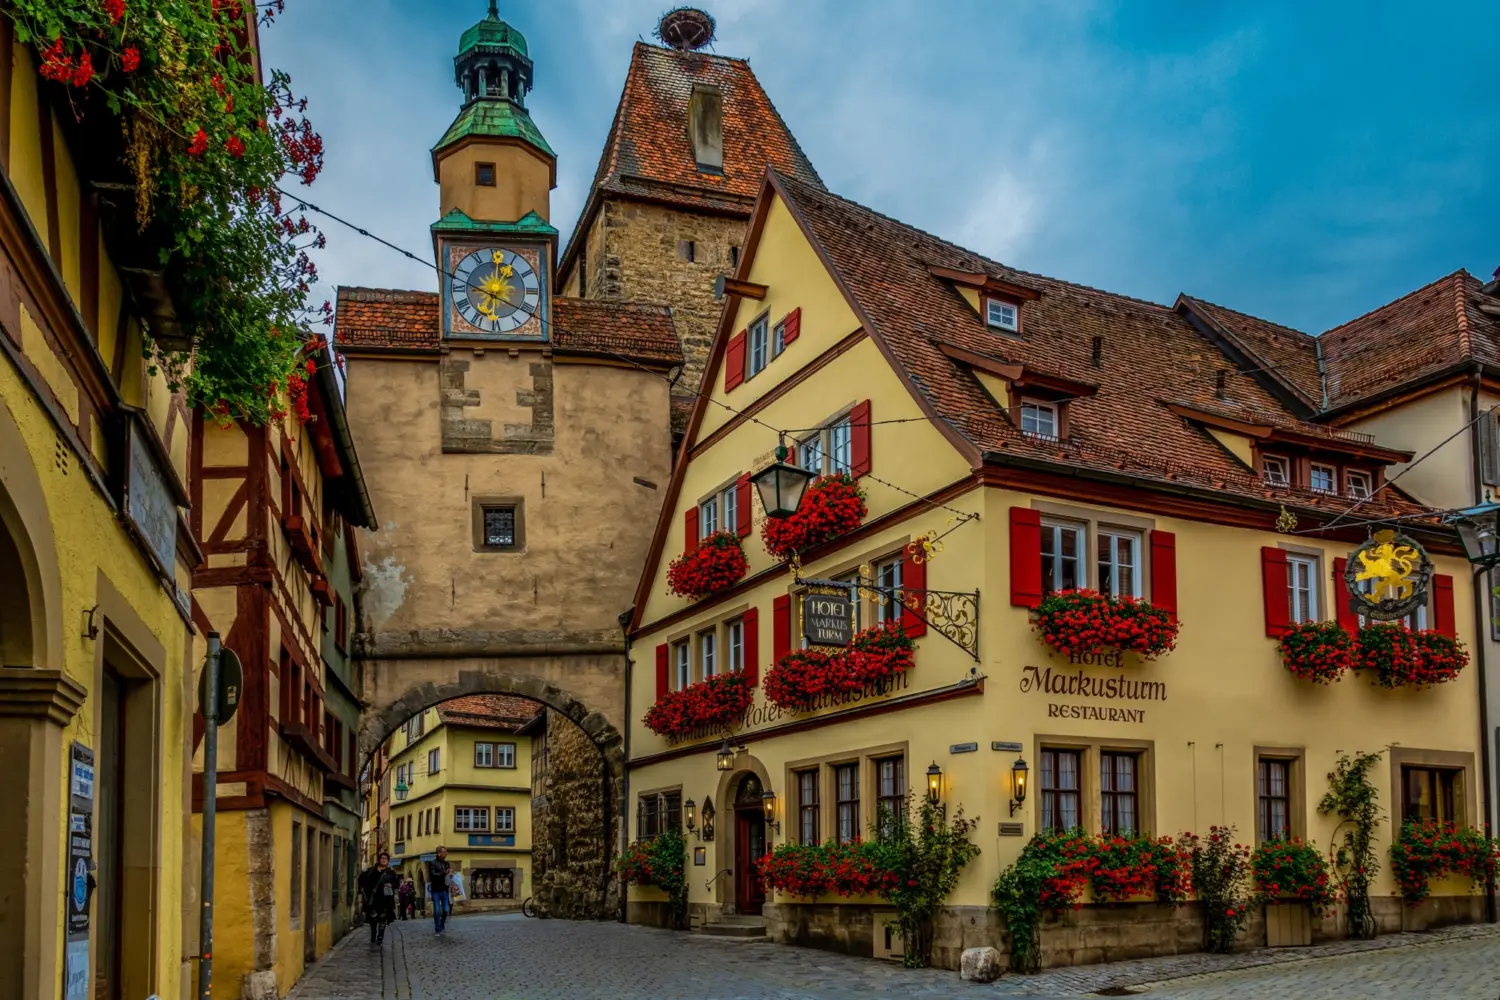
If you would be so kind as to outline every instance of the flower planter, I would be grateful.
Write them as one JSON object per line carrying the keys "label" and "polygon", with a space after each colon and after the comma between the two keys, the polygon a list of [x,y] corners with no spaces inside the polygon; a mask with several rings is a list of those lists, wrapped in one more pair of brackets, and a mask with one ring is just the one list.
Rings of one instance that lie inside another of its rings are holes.
{"label": "flower planter", "polygon": [[1389,850],[1392,873],[1404,898],[1409,905],[1416,905],[1440,887],[1446,890],[1443,895],[1455,895],[1456,879],[1467,882],[1469,892],[1481,891],[1487,880],[1493,880],[1500,863],[1500,840],[1488,838],[1480,830],[1428,820],[1405,822]]}
{"label": "flower planter", "polygon": [[737,722],[751,703],[753,691],[740,673],[725,673],[691,685],[681,690],[669,692],[647,710],[643,720],[646,726],[659,735],[674,739],[682,739],[701,729],[728,729]]}
{"label": "flower planter", "polygon": [[1299,901],[1289,902],[1269,903],[1265,905],[1266,947],[1305,947],[1312,943],[1312,919],[1309,905]]}
{"label": "flower planter", "polygon": [[717,531],[701,540],[694,549],[671,561],[668,568],[667,579],[669,591],[674,595],[695,600],[726,590],[738,583],[747,574],[748,564],[738,537],[730,531]]}
{"label": "flower planter", "polygon": [[1112,650],[1134,652],[1147,659],[1153,659],[1174,649],[1180,624],[1168,613],[1143,600],[1115,598],[1087,589],[1059,591],[1048,595],[1032,613],[1032,627],[1049,647],[1063,655],[1107,653]]}
{"label": "flower planter", "polygon": [[914,666],[913,643],[899,622],[889,622],[857,633],[847,647],[833,650],[817,647],[793,651],[781,657],[765,678],[764,689],[768,701],[788,711],[809,711],[823,697],[860,691],[910,670]]}
{"label": "flower planter", "polygon": [[1336,621],[1302,623],[1293,627],[1280,639],[1279,648],[1284,667],[1296,678],[1314,683],[1327,684],[1336,681],[1346,672],[1355,668],[1357,656],[1357,644],[1354,636]]}
{"label": "flower planter", "polygon": [[1423,687],[1455,679],[1469,661],[1469,654],[1457,639],[1432,630],[1414,631],[1401,625],[1381,624],[1362,628],[1357,638],[1355,669],[1370,673],[1375,684],[1389,688],[1404,686]]}
{"label": "flower planter", "polygon": [[852,475],[839,474],[816,479],[807,488],[800,507],[795,514],[785,518],[766,518],[762,525],[762,539],[768,552],[777,559],[788,560],[804,551],[858,527],[867,513],[863,493]]}

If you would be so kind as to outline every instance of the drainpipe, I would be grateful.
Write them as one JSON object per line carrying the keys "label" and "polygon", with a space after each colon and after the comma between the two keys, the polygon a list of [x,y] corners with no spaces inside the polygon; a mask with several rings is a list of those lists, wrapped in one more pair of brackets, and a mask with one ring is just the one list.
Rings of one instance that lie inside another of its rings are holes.
{"label": "drainpipe", "polygon": [[[1485,649],[1490,628],[1488,601],[1490,581],[1488,571],[1479,568],[1473,575],[1473,593],[1476,628],[1475,659],[1479,674],[1480,763],[1484,792],[1481,797],[1484,806],[1483,827],[1486,836],[1492,836],[1493,784],[1490,752],[1492,739],[1488,708],[1488,691]],[[1483,503],[1482,457],[1480,446],[1481,436],[1472,425],[1469,430],[1473,484],[1473,504]],[[1478,418],[1482,370],[1476,366],[1470,401],[1470,418]],[[1492,924],[1497,922],[1496,891],[1493,882],[1486,884],[1486,920]]]}
{"label": "drainpipe", "polygon": [[[633,616],[633,608],[622,613],[619,618],[624,638],[625,681],[622,753],[625,763],[620,800],[618,804],[620,828],[619,854],[623,855],[629,841],[628,819],[629,787],[630,779],[628,764],[630,757],[631,711],[631,646],[630,623]],[[628,888],[622,887],[619,904],[618,922],[627,923]],[[606,802],[609,795],[608,763],[604,761],[606,794]],[[606,879],[614,877],[612,872],[606,872]]]}

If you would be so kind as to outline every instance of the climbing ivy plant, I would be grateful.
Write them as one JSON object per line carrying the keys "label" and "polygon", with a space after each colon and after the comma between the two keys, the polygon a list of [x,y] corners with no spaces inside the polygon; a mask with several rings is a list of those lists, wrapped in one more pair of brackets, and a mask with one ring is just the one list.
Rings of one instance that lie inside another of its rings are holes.
{"label": "climbing ivy plant", "polygon": [[1382,818],[1377,789],[1370,778],[1370,772],[1380,760],[1383,752],[1367,753],[1341,754],[1328,776],[1329,788],[1319,805],[1320,813],[1338,815],[1340,822],[1334,833],[1332,848],[1335,873],[1347,903],[1348,932],[1352,936],[1368,939],[1376,937],[1376,926],[1370,903],[1370,885],[1380,869],[1379,856],[1374,845],[1376,831]]}

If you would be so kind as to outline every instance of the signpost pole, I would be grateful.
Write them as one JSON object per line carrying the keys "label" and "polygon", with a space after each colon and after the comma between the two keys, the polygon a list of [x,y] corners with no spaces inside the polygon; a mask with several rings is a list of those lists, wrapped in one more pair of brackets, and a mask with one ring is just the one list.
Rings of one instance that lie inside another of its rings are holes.
{"label": "signpost pole", "polygon": [[218,728],[220,639],[218,632],[209,632],[207,638],[207,656],[205,664],[205,697],[202,705],[205,719],[204,740],[204,762],[202,792],[202,840],[200,938],[200,958],[198,988],[199,996],[205,1000],[211,997],[213,910],[216,815],[217,757],[217,732]]}

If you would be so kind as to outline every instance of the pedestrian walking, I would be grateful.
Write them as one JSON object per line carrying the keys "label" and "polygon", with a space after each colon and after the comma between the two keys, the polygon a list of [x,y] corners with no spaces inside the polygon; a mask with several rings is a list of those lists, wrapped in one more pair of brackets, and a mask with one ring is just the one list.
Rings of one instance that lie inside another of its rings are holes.
{"label": "pedestrian walking", "polygon": [[378,853],[375,866],[365,870],[359,877],[358,886],[365,902],[365,914],[370,927],[370,944],[382,944],[386,925],[395,919],[396,896],[400,881],[399,876],[389,865],[389,854],[385,850]]}
{"label": "pedestrian walking", "polygon": [[415,886],[410,878],[404,878],[401,882],[398,891],[398,915],[401,920],[415,919],[415,903],[416,891]]}
{"label": "pedestrian walking", "polygon": [[451,913],[452,901],[450,889],[451,865],[446,861],[447,847],[439,845],[436,850],[436,858],[428,863],[428,883],[433,909],[435,935],[441,936]]}

